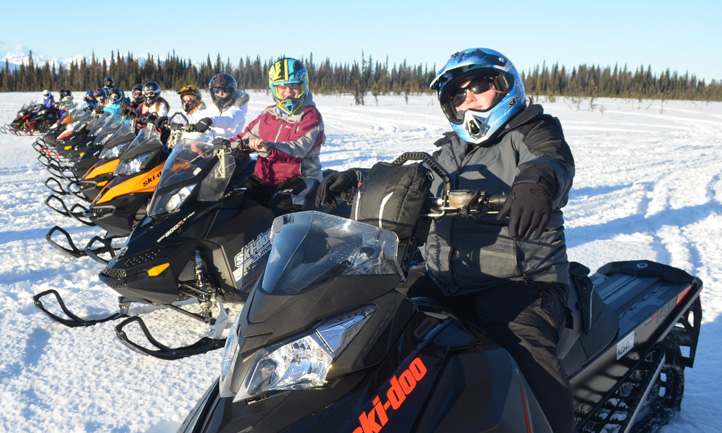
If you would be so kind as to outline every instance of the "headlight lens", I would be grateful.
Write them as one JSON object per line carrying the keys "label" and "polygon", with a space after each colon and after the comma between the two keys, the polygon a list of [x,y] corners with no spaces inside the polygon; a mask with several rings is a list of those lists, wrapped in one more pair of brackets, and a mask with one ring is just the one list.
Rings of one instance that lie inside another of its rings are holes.
{"label": "headlight lens", "polygon": [[134,158],[121,162],[117,167],[114,174],[117,176],[127,175],[139,172],[144,162],[151,156],[153,152],[149,152],[144,154],[139,155]]}
{"label": "headlight lens", "polygon": [[296,339],[258,350],[253,359],[247,374],[234,398],[234,402],[258,396],[269,391],[298,390],[324,386],[333,362],[357,334],[376,309],[372,306],[366,306],[362,308],[319,324],[314,332],[307,334]]}
{"label": "headlight lens", "polygon": [[220,382],[223,382],[235,361],[238,355],[240,347],[238,343],[238,328],[242,312],[241,310],[237,315],[231,327],[225,344],[222,362],[222,368]]}
{"label": "headlight lens", "polygon": [[[113,159],[118,157],[127,144],[121,144],[121,145],[110,147],[112,148],[105,149],[101,152],[99,158],[102,159]],[[111,137],[107,136],[102,139],[101,145]]]}
{"label": "headlight lens", "polygon": [[170,197],[167,204],[166,209],[168,213],[172,212],[179,208],[180,206],[188,197],[193,189],[187,186],[182,188],[177,192]]}

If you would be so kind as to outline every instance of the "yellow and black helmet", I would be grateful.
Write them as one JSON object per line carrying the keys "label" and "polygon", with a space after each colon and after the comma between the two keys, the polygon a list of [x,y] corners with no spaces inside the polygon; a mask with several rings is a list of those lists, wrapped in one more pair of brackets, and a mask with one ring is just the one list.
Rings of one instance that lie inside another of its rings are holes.
{"label": "yellow and black helmet", "polygon": [[[277,106],[284,112],[288,114],[293,114],[297,112],[299,108],[303,106],[309,92],[308,85],[308,76],[305,66],[299,61],[292,58],[281,58],[274,63],[269,72],[269,86]],[[297,84],[299,88],[298,98],[293,98],[283,99],[278,92],[277,85]]]}

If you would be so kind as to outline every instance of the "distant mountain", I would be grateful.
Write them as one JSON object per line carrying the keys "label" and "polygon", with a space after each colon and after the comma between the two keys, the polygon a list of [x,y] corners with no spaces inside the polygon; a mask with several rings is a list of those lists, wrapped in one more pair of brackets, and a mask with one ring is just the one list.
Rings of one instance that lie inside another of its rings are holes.
{"label": "distant mountain", "polygon": [[[6,59],[11,70],[16,69],[22,64],[27,65],[31,48],[17,44],[8,44],[0,41],[0,67],[4,67]],[[33,51],[33,61],[34,65],[41,66],[48,62],[52,65],[54,61],[57,66],[65,66],[72,62],[81,60],[84,56],[78,55],[74,57],[62,57],[58,56],[52,57],[40,54]]]}
{"label": "distant mountain", "polygon": [[[4,68],[6,59],[10,69],[13,70],[19,68],[21,64],[27,65],[31,48],[17,44],[10,44],[0,41],[0,68]],[[34,49],[32,53],[34,66],[44,66],[47,61],[52,65],[54,61],[56,66],[68,67],[70,63],[82,61],[85,56],[79,54],[72,57],[64,57],[56,56],[52,57],[38,53]],[[148,55],[136,55],[132,55],[142,64],[146,61]],[[103,57],[95,57],[100,62],[102,63]],[[157,60],[163,61],[165,58],[157,58]],[[110,62],[110,58],[106,58],[106,62]],[[124,57],[128,53],[123,53]]]}

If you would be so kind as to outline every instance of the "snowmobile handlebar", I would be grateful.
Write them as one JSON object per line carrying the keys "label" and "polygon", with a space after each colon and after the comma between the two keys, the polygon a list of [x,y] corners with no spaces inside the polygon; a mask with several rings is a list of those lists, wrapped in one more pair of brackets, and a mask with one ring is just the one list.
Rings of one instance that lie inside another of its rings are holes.
{"label": "snowmobile handlebar", "polygon": [[485,191],[477,190],[452,190],[443,192],[442,197],[431,197],[427,199],[428,213],[421,216],[432,218],[439,218],[447,216],[459,216],[463,217],[476,216],[485,216],[498,214],[498,209],[505,203],[507,196],[502,194],[492,195]]}
{"label": "snowmobile handlebar", "polygon": [[[420,161],[432,172],[437,174],[443,182],[443,187],[440,198],[429,195],[426,200],[426,212],[421,214],[420,217],[437,218],[452,216],[468,217],[473,216],[479,217],[498,214],[498,209],[502,207],[508,196],[504,194],[490,194],[486,191],[478,190],[452,190],[450,174],[429,154],[424,152],[406,152],[393,161],[393,165],[402,165],[409,161]],[[337,195],[337,197],[347,202],[352,202],[358,189],[352,188]]]}

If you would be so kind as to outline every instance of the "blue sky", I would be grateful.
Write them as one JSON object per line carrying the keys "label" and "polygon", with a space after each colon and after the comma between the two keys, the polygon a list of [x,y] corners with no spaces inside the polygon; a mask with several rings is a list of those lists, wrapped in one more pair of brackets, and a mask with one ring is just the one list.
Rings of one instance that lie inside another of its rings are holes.
{"label": "blue sky", "polygon": [[0,43],[23,45],[44,56],[110,56],[111,51],[164,56],[171,52],[196,62],[205,60],[208,54],[215,61],[217,53],[234,64],[247,56],[272,59],[283,55],[308,58],[312,52],[316,62],[328,57],[332,63],[352,62],[361,58],[362,52],[378,60],[389,59],[390,64],[403,62],[441,67],[452,52],[471,47],[489,47],[504,53],[522,70],[527,71],[543,62],[571,67],[581,65],[626,66],[631,70],[651,66],[655,74],[667,70],[695,74],[698,78],[722,80],[722,33],[719,21],[722,16],[722,2],[715,0],[670,1],[666,0],[549,1],[439,1],[349,0],[292,2],[287,0],[267,1],[228,0],[197,1],[176,0],[171,2],[124,0],[114,1],[39,1],[29,3],[13,1],[3,6]]}

